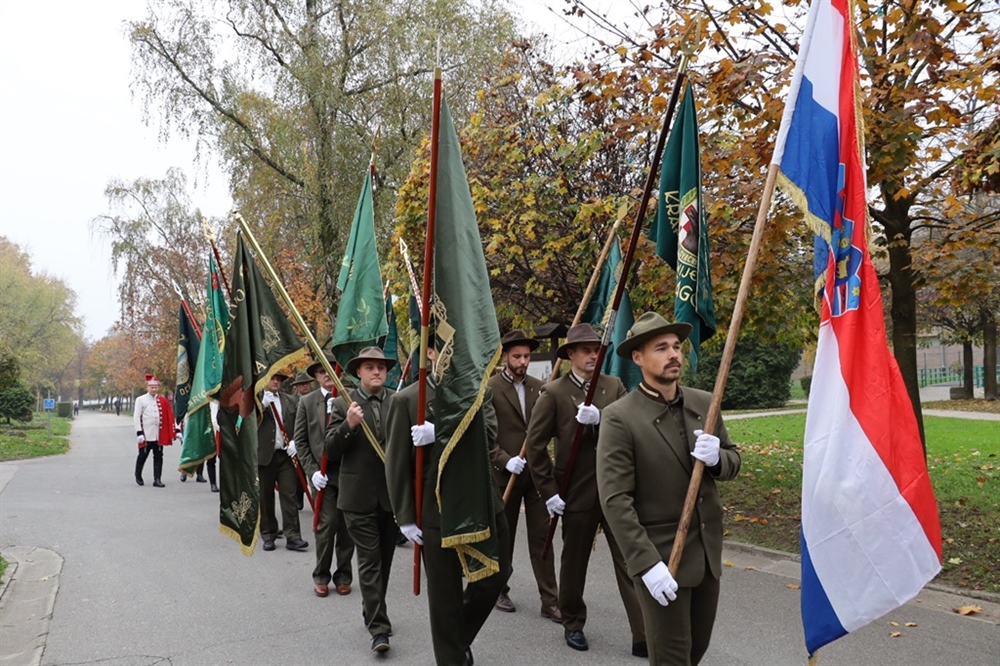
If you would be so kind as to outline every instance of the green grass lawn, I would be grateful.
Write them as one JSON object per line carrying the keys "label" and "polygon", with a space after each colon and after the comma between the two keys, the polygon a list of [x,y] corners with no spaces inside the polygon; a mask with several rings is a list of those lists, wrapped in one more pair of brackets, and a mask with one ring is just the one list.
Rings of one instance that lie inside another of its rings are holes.
{"label": "green grass lawn", "polygon": [[3,557],[0,557],[0,581],[1,583],[4,579],[8,563]]}
{"label": "green grass lawn", "polygon": [[43,413],[35,413],[31,423],[23,423],[14,421],[10,424],[0,423],[0,460],[14,460],[66,453],[69,448],[68,437],[71,425],[71,419],[52,416],[52,438],[48,437],[47,423],[49,416]]}
{"label": "green grass lawn", "polygon": [[[1000,592],[1000,454],[1000,423],[938,417],[925,417],[925,432],[928,444],[928,467],[938,503],[943,535],[943,571],[938,579],[956,586]],[[719,484],[726,513],[726,538],[792,552],[799,552],[802,448],[805,414],[731,420],[727,425],[730,436],[740,447],[743,463],[740,476],[733,482]]]}

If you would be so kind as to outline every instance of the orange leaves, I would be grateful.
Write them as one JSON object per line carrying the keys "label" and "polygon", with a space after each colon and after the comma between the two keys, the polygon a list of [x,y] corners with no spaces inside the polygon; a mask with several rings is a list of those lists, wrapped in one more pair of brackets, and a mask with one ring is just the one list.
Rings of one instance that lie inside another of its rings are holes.
{"label": "orange leaves", "polygon": [[966,605],[953,608],[953,612],[964,616],[969,615],[973,615],[978,614],[982,612],[982,607],[974,604]]}

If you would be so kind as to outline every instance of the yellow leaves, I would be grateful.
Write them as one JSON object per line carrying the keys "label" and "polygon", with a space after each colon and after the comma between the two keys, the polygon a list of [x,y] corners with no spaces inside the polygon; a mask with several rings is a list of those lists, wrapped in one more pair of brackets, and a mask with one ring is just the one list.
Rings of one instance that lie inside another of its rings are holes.
{"label": "yellow leaves", "polygon": [[967,3],[956,0],[951,1],[946,4],[949,11],[956,12],[961,12],[967,10]]}
{"label": "yellow leaves", "polygon": [[974,604],[970,604],[953,608],[953,612],[963,616],[972,615],[978,614],[982,612],[982,607]]}
{"label": "yellow leaves", "polygon": [[898,627],[900,626],[898,622],[894,621],[890,621],[889,624],[894,627]]}
{"label": "yellow leaves", "polygon": [[727,567],[733,567],[735,566],[733,562],[726,560],[722,562],[723,565]]}
{"label": "yellow leaves", "polygon": [[655,95],[651,100],[652,110],[654,114],[662,114],[665,112],[667,105],[667,100],[665,96],[661,95]]}
{"label": "yellow leaves", "polygon": [[958,565],[962,563],[963,561],[961,558],[957,557],[953,557],[948,560],[948,563],[954,565]]}
{"label": "yellow leaves", "polygon": [[793,583],[789,583],[784,586],[788,589],[794,590],[798,590],[802,588],[800,584]]}
{"label": "yellow leaves", "polygon": [[905,621],[904,626],[910,628],[916,627],[919,625],[915,622],[906,622]]}
{"label": "yellow leaves", "polygon": [[895,632],[891,632],[889,633],[889,637],[893,638],[897,638],[902,636],[902,632],[896,631]]}

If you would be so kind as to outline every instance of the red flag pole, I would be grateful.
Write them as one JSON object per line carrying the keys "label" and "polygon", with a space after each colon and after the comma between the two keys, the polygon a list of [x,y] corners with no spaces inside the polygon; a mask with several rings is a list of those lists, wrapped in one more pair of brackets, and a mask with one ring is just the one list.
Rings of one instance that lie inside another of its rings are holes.
{"label": "red flag pole", "polygon": [[[423,287],[421,297],[421,333],[418,384],[417,424],[422,425],[425,421],[426,414],[430,312],[429,301],[432,288],[438,161],[442,82],[440,66],[435,68],[432,109],[432,126],[430,156],[427,229],[425,241]],[[424,466],[424,447],[417,447],[415,467],[415,513],[417,526],[422,527],[422,505],[424,490],[423,470]],[[415,595],[420,595],[421,545],[414,543],[413,590]]]}
{"label": "red flag pole", "polygon": [[[644,226],[644,222],[653,188],[658,178],[660,161],[685,76],[689,56],[684,53],[679,64],[672,93],[647,177],[627,250],[623,259],[620,277],[611,306],[611,312],[603,335],[595,369],[586,394],[584,404],[590,405],[596,390],[606,352],[609,345],[620,305],[626,287],[636,248]],[[564,500],[569,488],[573,469],[579,450],[584,428],[583,424],[577,423],[566,466],[559,489],[559,494]],[[541,555],[542,559],[546,559],[551,550],[559,515],[555,514],[551,519]]]}
{"label": "red flag pole", "polygon": [[[303,486],[305,494],[310,506],[313,510],[315,517],[316,511],[314,501],[297,455],[290,457],[299,480]],[[275,404],[271,402],[271,406],[272,415],[282,435],[286,450],[290,439],[286,430],[279,412]]]}

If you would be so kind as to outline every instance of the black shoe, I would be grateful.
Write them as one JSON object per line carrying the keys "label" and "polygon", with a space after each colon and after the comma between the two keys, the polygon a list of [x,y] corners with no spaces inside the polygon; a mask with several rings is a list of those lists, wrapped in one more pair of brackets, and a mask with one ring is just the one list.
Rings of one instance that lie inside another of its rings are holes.
{"label": "black shoe", "polygon": [[187,481],[187,476],[184,474],[181,474],[180,476],[180,480],[182,483]]}
{"label": "black shoe", "polygon": [[219,489],[217,485],[215,484],[211,484],[211,492],[216,493],[220,492],[219,491]]}
{"label": "black shoe", "polygon": [[644,658],[648,658],[648,650],[646,641],[640,641],[632,644],[632,650],[631,652],[632,656]]}
{"label": "black shoe", "polygon": [[200,483],[204,483],[208,481],[204,478],[204,476],[200,474],[196,476],[196,482]]}
{"label": "black shoe", "polygon": [[273,539],[264,540],[262,547],[264,551],[275,551],[275,544]]}
{"label": "black shoe", "polygon": [[153,483],[153,487],[163,488],[165,486],[160,479],[155,479]]}
{"label": "black shoe", "polygon": [[471,647],[467,647],[465,653],[466,662],[466,666],[474,666],[474,660],[472,652]]}
{"label": "black shoe", "polygon": [[508,613],[512,613],[517,610],[506,592],[501,592],[496,601],[494,608],[499,611]]}
{"label": "black shoe", "polygon": [[390,649],[388,635],[384,633],[381,633],[374,636],[371,649],[374,653],[384,653]]}
{"label": "black shoe", "polygon": [[298,498],[296,501],[297,509],[301,512],[304,508],[304,502],[302,498]]}
{"label": "black shoe", "polygon": [[303,551],[307,549],[309,545],[306,541],[300,538],[294,538],[289,540],[286,544],[286,549],[296,551]]}
{"label": "black shoe", "polygon": [[140,475],[136,475],[135,478],[136,484],[143,487],[144,483],[143,479]]}
{"label": "black shoe", "polygon": [[567,629],[564,633],[567,646],[579,651],[587,651],[589,647],[587,640],[582,630],[571,630]]}

